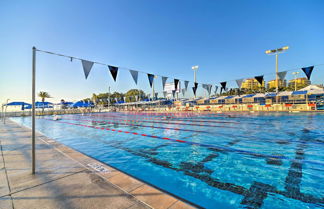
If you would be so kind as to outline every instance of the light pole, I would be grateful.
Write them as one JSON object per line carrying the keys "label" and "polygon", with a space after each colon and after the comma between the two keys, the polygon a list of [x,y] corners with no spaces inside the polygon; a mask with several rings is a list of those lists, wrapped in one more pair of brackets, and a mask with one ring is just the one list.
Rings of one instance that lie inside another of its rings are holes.
{"label": "light pole", "polygon": [[286,46],[281,48],[271,50],[267,50],[265,53],[269,55],[275,55],[276,59],[276,68],[275,66],[276,72],[276,95],[277,93],[276,98],[276,103],[278,103],[278,97],[279,87],[278,70],[278,55],[289,49],[289,48],[290,47]]}
{"label": "light pole", "polygon": [[293,72],[292,74],[294,75],[295,87],[295,91],[297,91],[297,75],[301,72]]}
{"label": "light pole", "polygon": [[194,71],[194,82],[196,83],[197,82],[196,79],[196,71],[197,71],[199,67],[197,64],[196,66],[192,66],[192,70]]}
{"label": "light pole", "polygon": [[[196,83],[197,82],[196,77],[196,73],[199,67],[197,64],[196,66],[192,66],[192,70],[194,71],[194,83]],[[196,95],[194,95],[194,98],[196,98]]]}
{"label": "light pole", "polygon": [[4,112],[3,113],[3,122],[5,125],[6,115],[7,107],[10,99],[7,99],[5,108],[3,108]]}
{"label": "light pole", "polygon": [[108,110],[110,106],[110,87],[109,85],[108,92]]}

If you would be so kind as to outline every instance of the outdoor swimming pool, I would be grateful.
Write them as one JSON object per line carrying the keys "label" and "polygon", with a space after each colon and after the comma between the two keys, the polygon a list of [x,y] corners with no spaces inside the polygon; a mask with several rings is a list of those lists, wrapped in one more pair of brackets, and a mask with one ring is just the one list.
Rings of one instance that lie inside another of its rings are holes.
{"label": "outdoor swimming pool", "polygon": [[[156,113],[94,113],[86,115],[63,115],[62,120],[54,121],[51,116],[37,117],[36,124],[36,130],[55,140],[114,167],[141,180],[201,207],[209,208],[324,208],[324,151],[324,114],[316,113],[265,113],[261,114],[247,113],[207,114],[182,113],[169,115]],[[10,118],[20,124],[31,127],[31,118],[17,118]]]}

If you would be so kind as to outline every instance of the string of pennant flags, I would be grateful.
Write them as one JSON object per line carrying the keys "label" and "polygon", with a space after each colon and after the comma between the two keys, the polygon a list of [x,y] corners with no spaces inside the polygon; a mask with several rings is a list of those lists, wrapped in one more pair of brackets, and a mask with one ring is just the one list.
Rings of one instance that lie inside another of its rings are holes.
{"label": "string of pennant flags", "polygon": [[[152,88],[154,80],[157,76],[161,76],[164,97],[166,97],[167,93],[165,90],[166,82],[170,77],[153,74],[137,70],[129,69],[128,68],[115,66],[93,61],[91,61],[75,57],[42,50],[36,48],[36,51],[69,58],[71,61],[75,60],[79,60],[81,61],[85,77],[87,79],[92,69],[94,64],[97,64],[107,66],[115,83],[117,78],[119,69],[128,70],[136,85],[137,85],[139,73],[143,73],[147,75],[150,87]],[[202,88],[206,90],[209,96],[211,94],[213,86],[215,86],[214,92],[212,93],[217,94],[218,89],[220,89],[220,95],[224,91],[228,91],[227,84],[230,81],[224,81],[220,82],[220,86],[216,85],[194,82],[192,82],[193,84],[192,90],[194,95],[196,96],[197,89],[199,84],[201,84]],[[305,74],[308,80],[310,80],[313,71],[315,66],[320,66],[318,65],[314,65],[312,66],[300,68]],[[174,88],[172,92],[173,97],[175,97],[175,94],[179,87],[180,79],[173,78]],[[288,71],[297,70],[292,68],[292,70],[288,70],[280,72],[279,71],[277,75],[280,80],[284,80],[286,76]],[[180,80],[184,82],[184,88],[181,92],[184,96],[188,89],[189,82],[192,81],[184,80]],[[231,80],[236,82],[238,89],[241,89],[242,83],[248,78],[240,78],[242,79]],[[255,76],[254,79],[256,79],[258,83],[263,84],[264,80],[264,75]],[[151,95],[157,97],[157,92],[156,95]]]}

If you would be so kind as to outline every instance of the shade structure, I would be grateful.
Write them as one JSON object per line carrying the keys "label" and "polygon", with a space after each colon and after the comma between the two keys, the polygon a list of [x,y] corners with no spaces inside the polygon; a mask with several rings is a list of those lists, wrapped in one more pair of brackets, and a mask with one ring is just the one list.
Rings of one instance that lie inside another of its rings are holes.
{"label": "shade structure", "polygon": [[278,96],[289,96],[293,93],[290,91],[282,91],[284,92],[280,92],[279,91]]}
{"label": "shade structure", "polygon": [[35,108],[53,108],[53,103],[49,102],[35,102]]}
{"label": "shade structure", "polygon": [[255,94],[250,94],[243,96],[243,98],[247,98],[255,96]]}
{"label": "shade structure", "polygon": [[80,107],[91,107],[95,105],[91,102],[89,102],[79,101],[74,103],[70,106],[75,108]]}
{"label": "shade structure", "polygon": [[265,97],[276,97],[278,95],[274,92],[270,92],[266,94],[265,93]]}
{"label": "shade structure", "polygon": [[11,102],[3,105],[6,106],[21,106],[21,110],[30,109],[32,108],[32,105],[28,103],[22,102]]}
{"label": "shade structure", "polygon": [[291,95],[306,95],[307,93],[307,91],[293,91]]}
{"label": "shade structure", "polygon": [[27,105],[31,106],[31,104],[23,102],[11,102],[4,105],[7,106],[23,106],[21,105],[29,106]]}

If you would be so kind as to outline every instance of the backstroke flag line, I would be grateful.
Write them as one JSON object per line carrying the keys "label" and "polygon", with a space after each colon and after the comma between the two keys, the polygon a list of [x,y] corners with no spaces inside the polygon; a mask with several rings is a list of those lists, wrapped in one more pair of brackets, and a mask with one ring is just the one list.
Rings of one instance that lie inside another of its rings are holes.
{"label": "backstroke flag line", "polygon": [[113,78],[116,83],[116,80],[118,72],[118,67],[108,65],[108,67]]}
{"label": "backstroke flag line", "polygon": [[[94,64],[95,63],[101,65],[109,66],[108,67],[115,82],[116,80],[119,68],[115,66],[111,66],[109,65],[91,61],[86,60],[66,55],[58,54],[53,52],[45,51],[38,49],[37,50],[37,51],[53,55],[67,57],[71,60],[76,59],[81,61],[84,72],[85,78],[87,79],[92,68]],[[310,80],[314,67],[314,66],[318,66],[316,65],[312,66],[300,68],[305,74],[309,81]],[[137,84],[138,78],[138,72],[140,71],[132,70],[128,69],[130,72],[136,84]],[[279,72],[277,73],[278,77],[283,81],[286,76],[287,72],[292,70],[286,70],[288,71]],[[150,84],[151,88],[152,87],[154,79],[154,75],[153,74],[145,73],[149,76],[148,77]],[[256,76],[254,77],[262,86],[264,79],[264,75],[260,76]],[[221,84],[221,92],[223,91],[222,90],[226,90],[226,81],[219,83]],[[236,81],[239,87],[242,83],[243,79],[237,79]],[[162,77],[163,87],[165,87],[165,83],[167,78],[169,77]],[[184,80],[185,90],[187,90],[188,85],[189,81]],[[195,84],[195,92],[197,89],[198,85]],[[217,86],[215,86],[215,93],[217,90]],[[175,85],[179,79],[178,79],[174,79],[176,80]]]}
{"label": "backstroke flag line", "polygon": [[81,60],[85,76],[86,80],[91,70],[94,63],[94,62],[89,61],[85,60]]}
{"label": "backstroke flag line", "polygon": [[315,66],[308,66],[310,67],[306,67],[302,68],[302,70],[305,74],[307,77],[309,81],[314,67]]}
{"label": "backstroke flag line", "polygon": [[137,85],[138,77],[138,71],[133,70],[129,70],[136,85]]}

